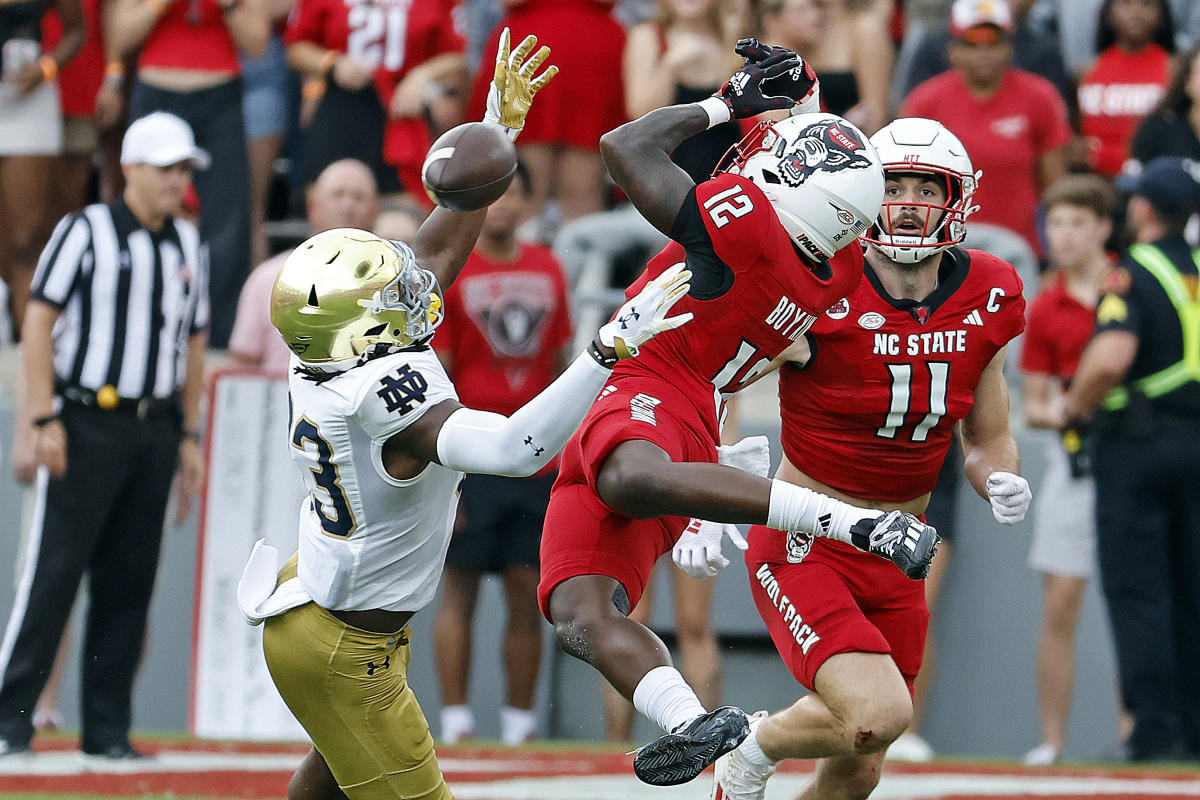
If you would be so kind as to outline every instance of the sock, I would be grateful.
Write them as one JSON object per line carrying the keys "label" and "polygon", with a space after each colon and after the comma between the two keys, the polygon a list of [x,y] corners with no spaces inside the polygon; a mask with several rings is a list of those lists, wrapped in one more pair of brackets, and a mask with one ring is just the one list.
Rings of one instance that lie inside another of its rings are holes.
{"label": "sock", "polygon": [[473,712],[468,705],[452,705],[442,707],[440,718],[441,722],[441,740],[447,744],[454,744],[465,738],[469,738],[475,736],[475,724]]}
{"label": "sock", "polygon": [[823,536],[851,544],[850,527],[865,517],[876,518],[885,513],[878,509],[862,509],[803,487],[774,478],[772,482],[767,526],[782,531],[809,531],[818,536]]}
{"label": "sock", "polygon": [[750,733],[738,748],[739,754],[755,767],[766,769],[771,767],[776,763],[763,752],[757,740],[757,731],[761,721],[752,721]]}
{"label": "sock", "polygon": [[637,711],[660,726],[664,731],[671,732],[698,716],[707,713],[695,693],[675,668],[667,666],[661,666],[653,669],[642,678],[633,692],[633,703]]}
{"label": "sock", "polygon": [[507,746],[519,746],[534,738],[537,730],[537,716],[532,710],[520,709],[506,705],[500,708],[501,740]]}

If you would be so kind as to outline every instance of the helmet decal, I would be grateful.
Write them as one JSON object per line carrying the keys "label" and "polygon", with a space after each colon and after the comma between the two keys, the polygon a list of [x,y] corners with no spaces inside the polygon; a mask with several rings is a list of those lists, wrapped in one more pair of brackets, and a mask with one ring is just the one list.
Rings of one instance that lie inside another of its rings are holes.
{"label": "helmet decal", "polygon": [[789,186],[796,187],[801,185],[817,172],[837,172],[847,169],[869,169],[873,164],[866,152],[863,142],[852,132],[836,120],[823,120],[805,128],[790,150],[785,155],[780,163],[781,179]]}

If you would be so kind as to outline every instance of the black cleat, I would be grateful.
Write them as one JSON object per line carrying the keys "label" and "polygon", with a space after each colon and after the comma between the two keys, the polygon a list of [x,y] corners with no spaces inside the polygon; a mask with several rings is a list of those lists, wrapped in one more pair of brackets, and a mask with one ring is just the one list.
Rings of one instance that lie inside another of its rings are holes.
{"label": "black cleat", "polygon": [[865,518],[854,524],[850,531],[852,544],[861,550],[878,555],[893,562],[912,580],[922,580],[929,575],[931,563],[941,539],[934,527],[922,522],[910,514],[898,511],[892,511],[878,518]]}
{"label": "black cleat", "polygon": [[634,761],[634,774],[645,783],[658,786],[673,786],[691,781],[723,755],[736,748],[749,735],[749,723],[746,714],[740,708],[725,706],[701,715],[674,732],[661,736],[638,750]]}

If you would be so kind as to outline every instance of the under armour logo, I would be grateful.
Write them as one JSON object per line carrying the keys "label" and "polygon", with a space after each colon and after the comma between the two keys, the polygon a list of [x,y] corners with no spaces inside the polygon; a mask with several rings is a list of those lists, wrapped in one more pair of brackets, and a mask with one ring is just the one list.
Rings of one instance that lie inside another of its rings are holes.
{"label": "under armour logo", "polygon": [[533,437],[530,435],[525,438],[523,443],[533,449],[535,456],[540,456],[544,452],[544,448],[539,446],[534,445],[533,441]]}
{"label": "under armour logo", "polygon": [[627,328],[630,322],[635,322],[640,319],[640,315],[635,308],[631,308],[629,312],[621,317],[618,320],[623,328]]}
{"label": "under armour logo", "polygon": [[390,654],[385,657],[382,663],[377,665],[372,661],[367,662],[367,676],[373,676],[376,670],[385,670],[390,668]]}
{"label": "under armour logo", "polygon": [[402,414],[410,413],[414,403],[424,403],[426,399],[427,381],[421,373],[414,370],[406,363],[397,372],[395,376],[386,375],[380,380],[381,389],[375,393],[384,401],[387,412],[398,411]]}

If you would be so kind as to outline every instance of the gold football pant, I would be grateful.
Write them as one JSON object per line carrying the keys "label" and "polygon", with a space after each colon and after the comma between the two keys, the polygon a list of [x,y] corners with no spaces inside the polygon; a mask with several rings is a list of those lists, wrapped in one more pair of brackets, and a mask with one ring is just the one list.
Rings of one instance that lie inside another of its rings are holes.
{"label": "gold football pant", "polygon": [[[264,650],[269,671],[286,704],[306,730],[344,792],[353,800],[454,800],[437,764],[428,723],[405,677],[410,659],[409,628],[395,634],[376,634],[347,625],[313,602],[266,620],[264,627]],[[295,557],[282,568],[281,580],[295,575]]]}

